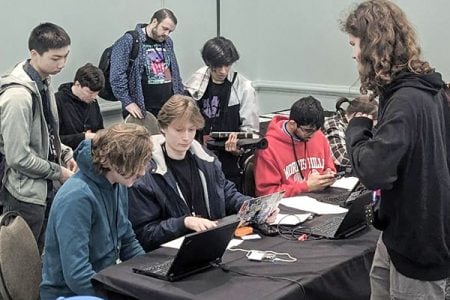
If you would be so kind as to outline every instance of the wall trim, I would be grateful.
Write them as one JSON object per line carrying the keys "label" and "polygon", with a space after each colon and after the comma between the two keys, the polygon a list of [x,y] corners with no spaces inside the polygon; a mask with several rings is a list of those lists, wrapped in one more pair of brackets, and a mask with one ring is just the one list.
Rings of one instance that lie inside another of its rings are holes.
{"label": "wall trim", "polygon": [[287,93],[316,94],[332,96],[347,97],[357,97],[360,93],[359,88],[350,86],[334,85],[330,85],[298,82],[276,81],[257,80],[252,82],[253,86],[257,92],[276,92]]}

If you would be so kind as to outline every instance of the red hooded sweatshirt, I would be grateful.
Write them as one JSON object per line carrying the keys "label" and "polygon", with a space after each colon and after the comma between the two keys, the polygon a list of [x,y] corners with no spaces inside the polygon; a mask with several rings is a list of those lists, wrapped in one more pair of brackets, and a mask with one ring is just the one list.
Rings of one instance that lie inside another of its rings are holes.
{"label": "red hooded sweatshirt", "polygon": [[[306,181],[313,168],[321,174],[328,168],[335,172],[335,166],[332,159],[330,147],[327,139],[320,130],[316,131],[308,141],[301,141],[296,138],[292,139],[285,126],[288,120],[288,116],[276,115],[269,125],[266,135],[268,142],[268,148],[262,150],[258,150],[256,154],[255,171],[256,195],[265,195],[279,191],[285,191],[285,197],[295,196],[301,193],[309,191]],[[297,168],[300,167],[301,173]],[[295,156],[298,160],[297,164]]]}

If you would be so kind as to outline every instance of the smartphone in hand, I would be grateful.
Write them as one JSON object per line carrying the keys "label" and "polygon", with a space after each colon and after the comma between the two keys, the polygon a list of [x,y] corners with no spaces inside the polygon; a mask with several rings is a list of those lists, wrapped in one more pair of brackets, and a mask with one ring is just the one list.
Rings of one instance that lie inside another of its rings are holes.
{"label": "smartphone in hand", "polygon": [[340,179],[340,178],[344,177],[346,172],[344,171],[340,171],[342,172],[338,172],[334,174],[334,176],[336,179]]}

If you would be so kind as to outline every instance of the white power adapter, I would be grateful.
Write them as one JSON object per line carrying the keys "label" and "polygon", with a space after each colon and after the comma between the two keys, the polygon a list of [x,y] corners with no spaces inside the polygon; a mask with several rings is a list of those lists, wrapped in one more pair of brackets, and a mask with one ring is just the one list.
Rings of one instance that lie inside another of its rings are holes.
{"label": "white power adapter", "polygon": [[266,253],[265,251],[253,250],[252,250],[247,253],[247,257],[249,260],[256,261],[262,261],[264,258]]}

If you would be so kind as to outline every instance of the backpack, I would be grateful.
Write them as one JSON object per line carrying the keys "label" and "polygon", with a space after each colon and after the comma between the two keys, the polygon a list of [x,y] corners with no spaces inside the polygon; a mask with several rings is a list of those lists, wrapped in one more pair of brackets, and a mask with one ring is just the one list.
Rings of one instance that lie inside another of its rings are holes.
{"label": "backpack", "polygon": [[[110,82],[110,70],[111,56],[113,45],[104,50],[101,56],[99,63],[99,67],[103,72],[105,79],[105,84],[103,89],[99,92],[99,96],[105,100],[110,101],[119,101],[113,94]],[[129,34],[133,37],[132,49],[130,53],[129,62],[127,72],[127,76],[130,72],[133,64],[138,55],[139,49],[139,36],[138,32],[134,30],[129,31],[125,32]]]}
{"label": "backpack", "polygon": [[[26,88],[31,93],[32,99],[32,110],[33,118],[34,118],[36,111],[36,106],[37,100],[38,102],[36,95],[29,88],[18,83],[11,83],[0,87],[0,96],[8,89],[14,87],[21,86]],[[6,170],[6,163],[5,159],[4,154],[0,152],[0,190],[4,189],[3,188],[3,178],[5,174]]]}

